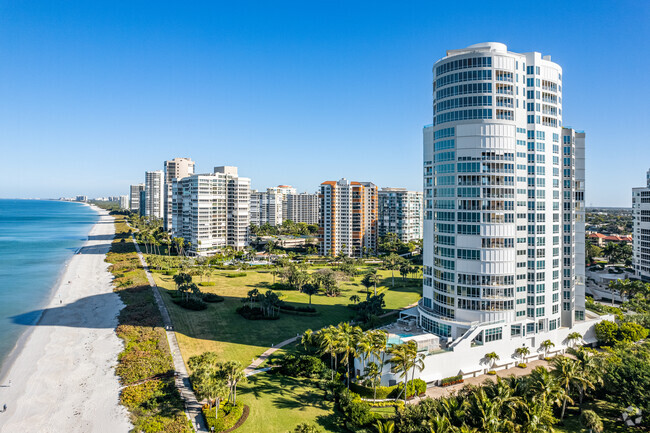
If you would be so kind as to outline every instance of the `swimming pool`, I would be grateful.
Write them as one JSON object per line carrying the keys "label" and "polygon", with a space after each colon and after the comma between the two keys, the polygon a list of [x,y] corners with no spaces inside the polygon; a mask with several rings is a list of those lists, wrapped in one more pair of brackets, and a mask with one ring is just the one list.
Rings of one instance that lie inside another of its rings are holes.
{"label": "swimming pool", "polygon": [[387,345],[389,345],[389,347],[392,343],[393,345],[402,344],[403,342],[402,338],[412,337],[415,334],[407,333],[401,333],[399,334],[390,334],[387,340]]}

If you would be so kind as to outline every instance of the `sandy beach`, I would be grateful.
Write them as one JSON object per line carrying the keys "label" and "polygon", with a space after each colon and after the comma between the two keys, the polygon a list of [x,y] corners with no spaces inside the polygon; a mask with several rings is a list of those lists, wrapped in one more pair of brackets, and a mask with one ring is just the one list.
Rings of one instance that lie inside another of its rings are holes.
{"label": "sandy beach", "polygon": [[117,324],[117,316],[123,305],[111,286],[112,277],[104,260],[114,234],[113,218],[105,211],[100,211],[100,219],[90,231],[88,241],[69,261],[50,302],[37,325],[25,325],[30,328],[15,351],[8,360],[0,376],[0,410],[5,403],[8,409],[0,415],[0,433],[40,432],[45,433],[80,432],[101,432],[112,433],[129,432],[130,426],[127,410],[118,404],[120,386],[114,371],[123,344],[114,331]]}

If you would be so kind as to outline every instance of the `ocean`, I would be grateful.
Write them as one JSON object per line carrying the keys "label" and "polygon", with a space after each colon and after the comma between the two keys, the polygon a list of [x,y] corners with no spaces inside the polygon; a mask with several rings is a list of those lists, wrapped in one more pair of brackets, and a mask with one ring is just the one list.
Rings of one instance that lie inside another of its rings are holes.
{"label": "ocean", "polygon": [[99,219],[98,214],[89,207],[79,203],[41,200],[18,200],[0,199],[0,365],[14,347],[20,336],[30,327],[14,323],[11,317],[28,314],[34,323],[40,316],[40,311],[48,302],[52,294],[53,286],[58,280],[66,263],[84,243],[91,228]]}

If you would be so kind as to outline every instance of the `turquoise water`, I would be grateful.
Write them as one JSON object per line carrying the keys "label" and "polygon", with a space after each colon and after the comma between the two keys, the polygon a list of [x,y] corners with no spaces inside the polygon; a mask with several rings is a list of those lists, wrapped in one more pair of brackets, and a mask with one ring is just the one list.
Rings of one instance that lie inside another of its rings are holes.
{"label": "turquoise water", "polygon": [[29,327],[13,323],[10,317],[31,312],[34,321],[38,319],[38,310],[45,306],[50,298],[53,286],[57,281],[66,262],[85,241],[92,226],[98,219],[98,214],[89,207],[78,203],[37,200],[8,200],[0,199],[0,364],[14,347],[19,337]]}
{"label": "turquoise water", "polygon": [[415,334],[406,333],[402,333],[400,334],[392,335],[388,337],[387,342],[388,345],[392,345],[391,344],[395,345],[402,344],[403,342],[402,338],[410,337],[414,335]]}

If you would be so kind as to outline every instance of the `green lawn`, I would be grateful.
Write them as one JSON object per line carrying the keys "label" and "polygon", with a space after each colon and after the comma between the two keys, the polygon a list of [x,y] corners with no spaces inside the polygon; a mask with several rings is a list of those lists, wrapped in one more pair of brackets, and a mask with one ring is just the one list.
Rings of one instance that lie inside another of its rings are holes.
{"label": "green lawn", "polygon": [[[168,293],[176,288],[171,277],[158,273],[153,274],[156,282],[162,290],[165,301],[173,321],[183,356],[185,360],[194,355],[209,351],[217,352],[226,360],[240,360],[245,366],[271,346],[303,332],[307,329],[317,329],[324,326],[350,320],[355,313],[348,307],[350,295],[358,294],[361,299],[365,299],[365,288],[360,284],[361,276],[356,277],[353,281],[341,283],[342,294],[338,297],[329,297],[320,294],[312,297],[312,305],[317,309],[319,314],[315,316],[301,316],[282,313],[278,320],[248,321],[234,311],[242,305],[241,301],[249,290],[256,288],[261,291],[266,291],[273,282],[273,276],[269,270],[246,270],[246,277],[227,278],[228,271],[216,271],[209,280],[216,282],[215,286],[201,287],[201,291],[216,293],[224,297],[225,302],[209,305],[208,309],[203,311],[190,311],[173,304]],[[390,271],[379,271],[382,278],[377,291],[385,294],[386,310],[397,309],[416,302],[421,296],[421,280],[417,279],[402,281],[401,277],[395,277],[395,288],[390,288]],[[307,306],[309,301],[308,296],[296,291],[277,291],[284,301],[296,306]],[[201,281],[196,276],[194,281]]]}
{"label": "green lawn", "polygon": [[304,423],[315,424],[322,432],[338,432],[342,430],[336,424],[338,417],[333,408],[333,402],[325,401],[323,397],[325,392],[312,385],[314,381],[298,378],[293,378],[275,374],[262,373],[249,378],[248,382],[238,387],[238,399],[250,407],[250,413],[248,419],[236,432],[241,433],[257,433],[261,432],[278,433],[284,433],[292,431],[299,424]]}

